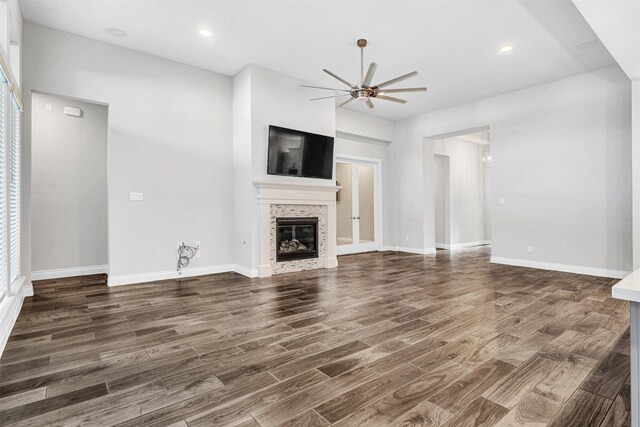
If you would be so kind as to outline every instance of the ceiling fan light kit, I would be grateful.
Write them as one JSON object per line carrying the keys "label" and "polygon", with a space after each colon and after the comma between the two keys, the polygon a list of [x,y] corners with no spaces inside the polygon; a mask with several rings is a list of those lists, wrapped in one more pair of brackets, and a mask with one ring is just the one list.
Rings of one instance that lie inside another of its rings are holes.
{"label": "ceiling fan light kit", "polygon": [[358,39],[356,45],[361,51],[360,84],[355,85],[339,76],[327,69],[323,69],[323,71],[350,88],[348,89],[339,89],[316,86],[305,85],[301,85],[302,87],[343,92],[347,92],[339,95],[314,98],[310,100],[315,100],[348,96],[349,98],[337,106],[341,107],[357,99],[363,100],[369,108],[375,108],[371,99],[374,98],[403,104],[407,102],[406,100],[386,95],[396,93],[421,92],[427,91],[426,87],[383,89],[390,85],[406,80],[417,75],[417,71],[412,72],[378,84],[372,85],[371,83],[377,69],[377,64],[372,62],[369,67],[365,75],[364,70],[364,49],[367,45],[367,39]]}

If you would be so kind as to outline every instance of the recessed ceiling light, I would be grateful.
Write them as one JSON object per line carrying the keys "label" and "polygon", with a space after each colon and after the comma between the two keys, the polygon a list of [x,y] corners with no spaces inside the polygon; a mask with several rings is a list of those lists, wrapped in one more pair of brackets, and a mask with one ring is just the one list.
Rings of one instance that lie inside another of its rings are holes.
{"label": "recessed ceiling light", "polygon": [[513,46],[508,44],[505,45],[504,45],[500,48],[500,52],[507,53],[505,52],[510,52],[513,48]]}
{"label": "recessed ceiling light", "polygon": [[129,36],[127,35],[129,34],[120,29],[111,27],[110,28],[106,28],[105,31],[109,34],[115,37],[119,37],[121,38]]}
{"label": "recessed ceiling light", "polygon": [[212,31],[207,28],[201,28],[199,31],[200,35],[201,35],[204,37],[212,37],[213,33]]}
{"label": "recessed ceiling light", "polygon": [[601,42],[597,39],[594,39],[590,40],[584,41],[576,45],[576,48],[579,49],[584,50],[592,48],[598,45]]}

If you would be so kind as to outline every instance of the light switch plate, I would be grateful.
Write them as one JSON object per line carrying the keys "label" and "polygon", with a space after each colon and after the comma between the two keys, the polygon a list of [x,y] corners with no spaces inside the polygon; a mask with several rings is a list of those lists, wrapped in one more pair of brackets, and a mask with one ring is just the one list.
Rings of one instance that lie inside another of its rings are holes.
{"label": "light switch plate", "polygon": [[141,192],[130,192],[130,200],[133,201],[143,201],[143,193]]}
{"label": "light switch plate", "polygon": [[500,205],[504,205],[505,204],[505,200],[504,198],[500,198],[499,201]]}
{"label": "light switch plate", "polygon": [[52,104],[48,103],[46,104],[45,105],[45,111],[48,112],[52,112]]}

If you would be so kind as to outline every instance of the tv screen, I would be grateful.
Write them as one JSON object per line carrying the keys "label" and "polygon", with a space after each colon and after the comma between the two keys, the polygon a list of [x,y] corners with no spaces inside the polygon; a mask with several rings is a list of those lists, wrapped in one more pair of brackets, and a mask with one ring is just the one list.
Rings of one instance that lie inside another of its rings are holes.
{"label": "tv screen", "polygon": [[285,175],[314,178],[332,179],[334,137],[327,136],[273,126],[269,126],[268,162],[267,173],[273,175]]}

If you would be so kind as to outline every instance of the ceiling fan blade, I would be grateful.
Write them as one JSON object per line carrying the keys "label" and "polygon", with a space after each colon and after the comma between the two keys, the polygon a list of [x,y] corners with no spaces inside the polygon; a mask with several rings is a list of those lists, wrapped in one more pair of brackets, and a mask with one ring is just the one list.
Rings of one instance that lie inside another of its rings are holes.
{"label": "ceiling fan blade", "polygon": [[427,87],[417,87],[415,88],[408,88],[388,89],[382,90],[378,93],[385,93],[385,94],[389,93],[393,93],[414,92],[422,92],[427,91]]}
{"label": "ceiling fan blade", "polygon": [[323,69],[323,71],[341,82],[345,84],[351,88],[355,86],[351,84],[351,83],[343,79],[332,72],[326,69]]}
{"label": "ceiling fan blade", "polygon": [[343,102],[338,105],[338,108],[343,106],[356,99],[357,98],[352,97],[347,100]]}
{"label": "ceiling fan blade", "polygon": [[310,99],[311,101],[316,100],[327,99],[331,98],[335,98],[347,96],[350,96],[350,94],[343,94],[341,95],[329,96],[323,97],[319,97]]}
{"label": "ceiling fan blade", "polygon": [[301,87],[318,89],[329,90],[345,92],[351,92],[348,90],[344,89],[340,89],[323,87],[307,85],[300,85]]}
{"label": "ceiling fan blade", "polygon": [[381,95],[380,94],[376,96],[376,99],[380,99],[394,102],[403,104],[407,102],[407,101],[402,99]]}
{"label": "ceiling fan blade", "polygon": [[366,101],[367,106],[371,109],[374,108],[374,104],[372,102],[368,97]]}
{"label": "ceiling fan blade", "polygon": [[377,64],[372,62],[370,65],[362,83],[362,86],[369,86],[373,78],[378,66]]}
{"label": "ceiling fan blade", "polygon": [[408,79],[418,74],[417,70],[412,72],[393,79],[387,81],[376,85],[374,86],[380,88]]}

